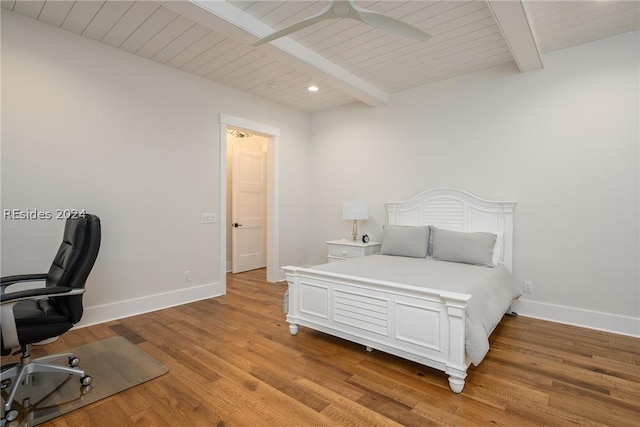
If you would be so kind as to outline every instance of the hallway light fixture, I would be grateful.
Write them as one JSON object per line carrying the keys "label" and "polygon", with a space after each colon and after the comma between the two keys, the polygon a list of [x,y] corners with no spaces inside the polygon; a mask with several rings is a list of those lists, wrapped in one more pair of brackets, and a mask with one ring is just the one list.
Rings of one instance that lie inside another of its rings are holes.
{"label": "hallway light fixture", "polygon": [[227,129],[227,134],[231,135],[238,138],[249,138],[253,136],[252,134],[235,129]]}

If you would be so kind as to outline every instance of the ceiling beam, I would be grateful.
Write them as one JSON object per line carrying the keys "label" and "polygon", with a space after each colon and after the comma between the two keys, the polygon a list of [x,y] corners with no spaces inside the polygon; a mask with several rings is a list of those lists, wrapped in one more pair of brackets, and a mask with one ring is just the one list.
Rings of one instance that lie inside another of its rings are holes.
{"label": "ceiling beam", "polygon": [[[383,91],[291,39],[286,36],[254,49],[309,77],[309,82],[323,83],[343,92],[371,106],[378,106],[386,104],[391,96]],[[227,2],[195,0],[185,1],[170,1],[157,1],[157,3],[222,35],[240,43],[250,45],[258,39],[275,32],[275,30]]]}
{"label": "ceiling beam", "polygon": [[508,1],[500,0],[487,0],[487,3],[510,49],[516,63],[521,72],[527,72],[542,69],[543,65],[541,55],[538,48],[529,13],[528,12],[528,2],[519,0]]}

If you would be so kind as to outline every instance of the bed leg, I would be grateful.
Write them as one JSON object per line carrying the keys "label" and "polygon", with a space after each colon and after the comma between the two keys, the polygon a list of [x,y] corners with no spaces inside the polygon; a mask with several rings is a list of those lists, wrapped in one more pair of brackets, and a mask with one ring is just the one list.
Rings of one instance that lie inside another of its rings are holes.
{"label": "bed leg", "polygon": [[460,378],[452,377],[454,376],[449,376],[448,381],[449,381],[450,389],[455,393],[461,393],[463,389],[465,384],[465,380]]}
{"label": "bed leg", "polygon": [[365,348],[368,353],[373,352],[373,348],[369,346],[365,346],[367,347]]}
{"label": "bed leg", "polygon": [[290,334],[295,336],[298,332],[299,328],[297,324],[290,324],[289,327]]}

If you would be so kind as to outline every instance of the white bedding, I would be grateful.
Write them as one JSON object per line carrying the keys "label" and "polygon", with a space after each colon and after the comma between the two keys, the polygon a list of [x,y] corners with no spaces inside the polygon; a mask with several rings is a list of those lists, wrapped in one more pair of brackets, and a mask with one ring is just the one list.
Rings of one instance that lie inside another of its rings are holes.
{"label": "white bedding", "polygon": [[369,256],[314,266],[313,270],[318,270],[429,288],[471,295],[466,310],[465,333],[465,349],[473,364],[477,365],[483,360],[489,349],[488,337],[512,303],[520,294],[513,277],[506,267],[500,265],[494,268],[434,260],[430,258],[414,258],[380,255]]}

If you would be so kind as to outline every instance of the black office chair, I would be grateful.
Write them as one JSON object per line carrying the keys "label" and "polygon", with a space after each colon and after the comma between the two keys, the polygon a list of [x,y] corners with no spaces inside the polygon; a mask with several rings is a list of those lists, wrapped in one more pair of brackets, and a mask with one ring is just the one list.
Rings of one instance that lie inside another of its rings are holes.
{"label": "black office chair", "polygon": [[[99,217],[91,214],[85,214],[80,217],[67,219],[64,230],[63,240],[48,273],[44,274],[27,274],[0,278],[1,293],[0,328],[1,354],[5,356],[11,353],[12,348],[20,347],[22,355],[19,363],[2,366],[0,381],[3,390],[9,387],[4,404],[4,421],[12,421],[19,416],[18,411],[11,408],[17,390],[30,374],[38,372],[49,372],[66,373],[79,376],[82,385],[90,385],[91,377],[78,367],[79,359],[70,353],[53,355],[32,360],[29,351],[29,345],[58,336],[66,332],[81,319],[83,312],[82,295],[85,291],[85,283],[97,257],[101,240],[101,226]],[[10,292],[6,289],[15,283],[44,281],[46,287]],[[67,358],[69,366],[56,365],[50,362],[63,358]]]}

